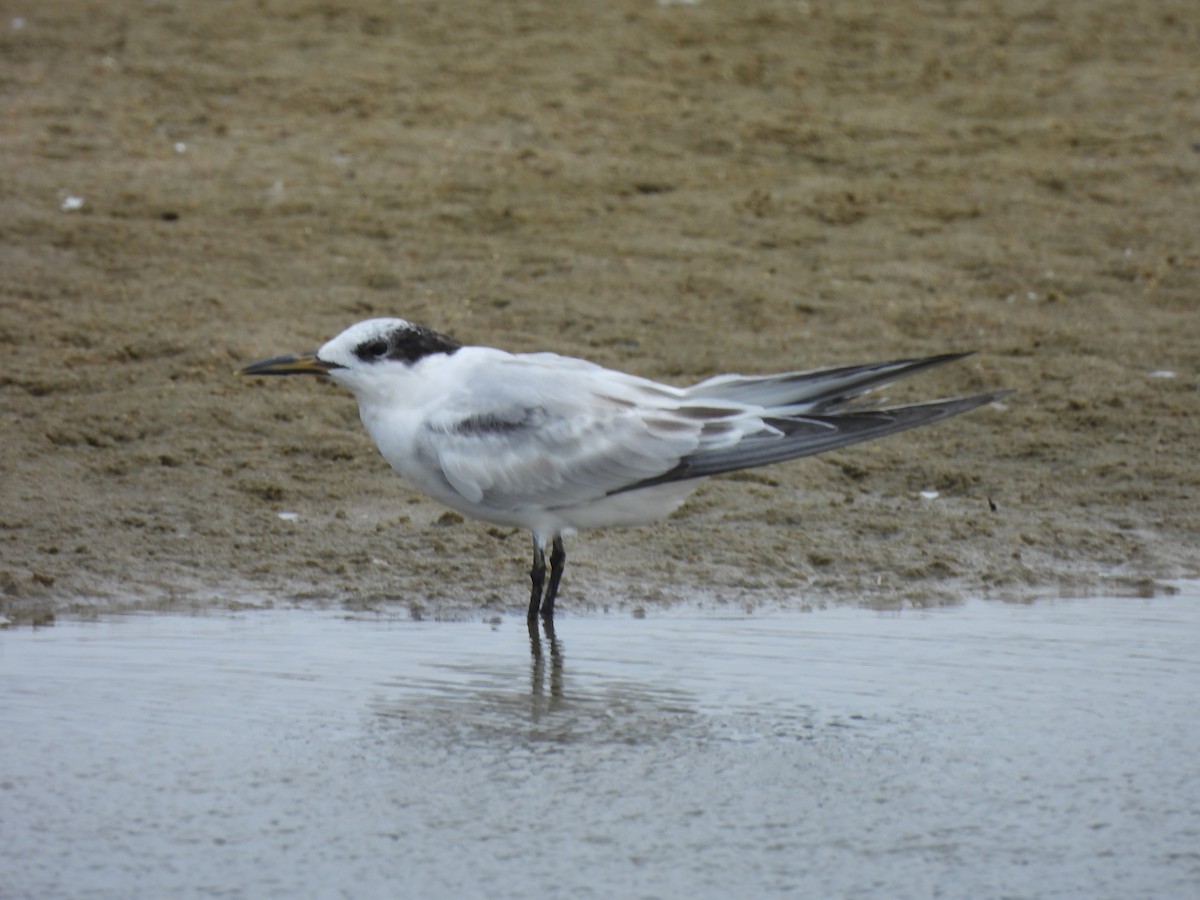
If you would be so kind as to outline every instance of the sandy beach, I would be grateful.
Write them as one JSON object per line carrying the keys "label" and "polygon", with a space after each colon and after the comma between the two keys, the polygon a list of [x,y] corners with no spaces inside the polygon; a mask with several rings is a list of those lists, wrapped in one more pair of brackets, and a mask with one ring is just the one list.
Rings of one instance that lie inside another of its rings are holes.
{"label": "sandy beach", "polygon": [[976,355],[886,391],[897,401],[1016,388],[1006,401],[929,429],[706,483],[682,510],[660,526],[575,536],[559,606],[564,613],[691,601],[702,605],[943,604],[964,597],[1155,593],[1166,579],[1200,576],[1200,328],[1197,318],[1200,277],[1200,30],[1192,3],[818,3],[407,4],[61,2],[0,20],[0,92],[4,105],[0,239],[0,614],[14,623],[101,610],[311,604],[455,619],[521,609],[527,598],[528,536],[451,515],[392,475],[361,427],[350,395],[313,379],[239,379],[236,367],[274,354],[312,349],[360,318],[397,314],[475,344],[566,353],[679,385],[727,371],[757,373],[967,350]]}

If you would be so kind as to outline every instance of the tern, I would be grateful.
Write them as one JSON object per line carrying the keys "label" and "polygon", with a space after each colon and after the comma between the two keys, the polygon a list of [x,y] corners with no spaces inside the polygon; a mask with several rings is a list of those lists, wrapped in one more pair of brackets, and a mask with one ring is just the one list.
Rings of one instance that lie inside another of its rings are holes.
{"label": "tern", "polygon": [[566,558],[563,537],[583,529],[647,524],[671,514],[707,477],[811,455],[940,421],[996,401],[1011,390],[885,408],[865,408],[861,396],[897,379],[971,355],[962,353],[763,375],[719,375],[687,387],[676,387],[550,352],[516,354],[484,346],[471,346],[401,318],[376,318],[354,324],[314,352],[274,357],[245,366],[239,373],[252,376],[304,374],[326,376],[350,390],[358,401],[361,420],[386,461],[418,490],[467,516],[532,532],[533,554],[528,620],[551,622]]}

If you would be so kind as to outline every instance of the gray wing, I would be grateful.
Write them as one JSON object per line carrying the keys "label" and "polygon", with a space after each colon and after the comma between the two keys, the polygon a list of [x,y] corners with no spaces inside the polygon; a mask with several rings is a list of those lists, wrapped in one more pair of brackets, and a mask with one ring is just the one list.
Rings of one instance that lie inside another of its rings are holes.
{"label": "gray wing", "polygon": [[439,468],[448,484],[469,502],[498,510],[565,507],[594,500],[659,477],[677,468],[688,455],[734,447],[751,431],[772,430],[743,405],[715,401],[698,404],[683,399],[679,390],[590,365],[578,366],[540,353],[537,357],[517,357],[427,420],[416,451]]}
{"label": "gray wing", "polygon": [[702,397],[763,407],[777,414],[819,412],[837,407],[874,389],[929,368],[968,357],[971,353],[955,353],[922,358],[897,360],[879,363],[834,367],[761,376],[720,375],[685,389],[688,397]]}
{"label": "gray wing", "polygon": [[540,354],[509,359],[428,420],[416,451],[439,468],[448,484],[469,502],[502,510],[566,507],[626,491],[764,465],[823,452],[939,421],[997,400],[1010,390],[888,409],[864,410],[844,406],[847,400],[894,379],[959,357],[963,354],[761,377],[723,376],[680,390],[576,360]]}
{"label": "gray wing", "polygon": [[714,475],[812,455],[929,424],[982,406],[1009,395],[1013,391],[998,391],[979,395],[888,409],[799,416],[769,417],[763,420],[776,431],[750,436],[733,447],[697,452],[686,456],[671,470],[621,489],[634,490],[670,482]]}

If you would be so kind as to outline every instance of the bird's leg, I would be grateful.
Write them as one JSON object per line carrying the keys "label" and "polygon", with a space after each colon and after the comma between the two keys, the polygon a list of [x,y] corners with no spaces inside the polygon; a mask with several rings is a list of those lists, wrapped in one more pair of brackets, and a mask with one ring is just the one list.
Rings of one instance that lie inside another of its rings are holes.
{"label": "bird's leg", "polygon": [[565,565],[566,556],[565,550],[561,536],[556,536],[553,541],[550,559],[550,577],[544,601],[542,602],[541,614],[546,623],[551,623],[553,618],[554,603]]}
{"label": "bird's leg", "polygon": [[533,538],[534,546],[533,561],[530,574],[532,585],[531,596],[526,619],[531,623],[535,622],[541,605],[542,594],[546,571],[544,540],[541,536],[535,534]]}

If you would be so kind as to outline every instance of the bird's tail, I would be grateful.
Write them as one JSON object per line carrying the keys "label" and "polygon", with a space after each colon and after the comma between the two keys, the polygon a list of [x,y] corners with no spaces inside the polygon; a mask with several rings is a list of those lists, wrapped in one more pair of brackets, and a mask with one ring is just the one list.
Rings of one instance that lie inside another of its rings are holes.
{"label": "bird's tail", "polygon": [[835,409],[875,389],[928,368],[965,358],[971,353],[955,353],[916,359],[908,359],[872,364],[845,366],[761,376],[721,375],[686,388],[688,399],[726,401],[762,407],[780,416],[823,412]]}
{"label": "bird's tail", "polygon": [[1007,390],[896,407],[874,409],[852,402],[869,391],[907,375],[970,355],[961,353],[915,359],[761,376],[721,375],[685,389],[688,400],[732,402],[762,409],[763,430],[745,436],[733,446],[709,447],[685,457],[670,471],[622,489],[631,490],[760,466],[828,451],[933,423],[990,404],[1014,392]]}
{"label": "bird's tail", "polygon": [[701,452],[684,458],[671,471],[633,486],[637,488],[675,481],[709,476],[817,454],[929,424],[972,410],[1010,395],[1013,391],[1005,390],[967,397],[941,400],[890,409],[797,416],[771,417],[763,420],[776,431],[747,437],[735,446],[725,449]]}

